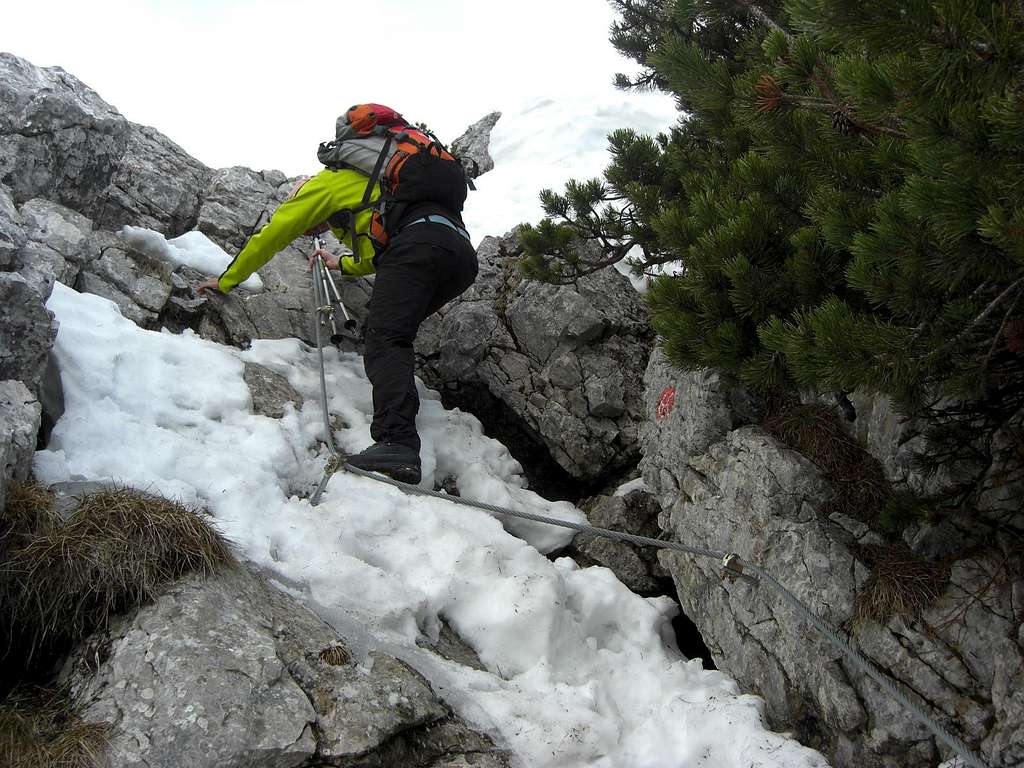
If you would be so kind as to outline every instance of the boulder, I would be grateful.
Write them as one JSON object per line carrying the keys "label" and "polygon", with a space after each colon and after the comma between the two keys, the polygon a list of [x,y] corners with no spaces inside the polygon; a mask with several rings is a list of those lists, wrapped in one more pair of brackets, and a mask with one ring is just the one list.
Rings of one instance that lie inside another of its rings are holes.
{"label": "boulder", "polygon": [[[814,465],[755,426],[732,430],[702,453],[685,458],[676,475],[680,482],[677,500],[662,516],[661,526],[680,541],[736,554],[766,570],[836,629],[856,627],[858,647],[903,686],[903,691],[946,727],[980,749],[992,766],[1014,766],[1021,758],[1019,730],[1008,719],[1019,715],[1020,698],[1008,692],[1021,688],[1024,666],[1019,637],[1022,616],[1012,597],[1024,593],[1024,580],[1012,571],[1013,545],[1007,540],[992,553],[954,562],[940,598],[916,614],[896,614],[882,620],[854,620],[855,606],[867,588],[870,569],[860,560],[864,545],[890,546],[862,524],[835,513],[827,519],[822,512],[833,491]],[[951,756],[926,728],[828,643],[770,585],[720,579],[719,564],[709,559],[665,551],[659,556],[674,578],[683,611],[695,621],[719,668],[736,678],[744,688],[764,697],[771,727],[794,729],[801,742],[826,752],[838,768],[934,764]]]}
{"label": "boulder", "polygon": [[290,385],[284,376],[256,363],[245,362],[243,376],[252,396],[254,413],[278,419],[285,415],[289,404],[296,410],[301,410],[304,401],[302,396]]}
{"label": "boulder", "polygon": [[1,272],[0,277],[0,380],[14,380],[23,382],[30,391],[36,394],[47,364],[47,358],[57,332],[52,315],[45,307],[41,296],[17,272]]}
{"label": "boulder", "polygon": [[468,764],[503,766],[508,764],[490,741],[451,715],[424,678],[401,661],[377,651],[358,659],[330,626],[243,566],[209,579],[185,578],[135,615],[115,621],[107,633],[90,637],[65,665],[63,675],[86,720],[111,724],[109,764],[114,768],[136,765],[188,765],[193,768],[272,767],[314,764],[326,766],[434,766]]}
{"label": "boulder", "polygon": [[[473,411],[490,433],[523,454],[547,453],[567,475],[586,484],[636,463],[638,456],[638,434],[643,412],[643,373],[651,347],[651,335],[646,315],[630,282],[613,268],[586,277],[573,286],[557,286],[522,280],[517,268],[518,242],[512,234],[504,238],[485,238],[478,250],[480,269],[475,285],[424,323],[416,343],[421,375],[427,384],[442,391],[447,404]],[[514,439],[502,434],[502,421],[513,422],[523,437]]]}
{"label": "boulder", "polygon": [[0,380],[0,511],[4,507],[7,487],[13,482],[22,482],[27,479],[36,447],[37,436],[41,423],[42,407],[34,394],[20,381]]}
{"label": "boulder", "polygon": [[[582,532],[574,538],[569,553],[581,566],[598,565],[611,569],[623,584],[636,593],[644,595],[663,595],[670,576],[658,560],[657,550]],[[582,502],[581,507],[586,513],[589,525],[656,539],[662,532],[658,524],[661,508],[653,496],[642,490],[634,490],[620,496],[602,496]]]}

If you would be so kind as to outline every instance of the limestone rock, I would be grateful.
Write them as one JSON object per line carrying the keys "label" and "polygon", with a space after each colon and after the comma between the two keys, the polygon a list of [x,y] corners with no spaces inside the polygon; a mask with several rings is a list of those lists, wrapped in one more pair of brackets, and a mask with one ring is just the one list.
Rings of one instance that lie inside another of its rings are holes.
{"label": "limestone rock", "polygon": [[489,152],[490,134],[501,115],[500,110],[490,113],[472,125],[459,137],[451,143],[452,150],[463,162],[470,177],[475,179],[494,168],[494,161]]}
{"label": "limestone rock", "polygon": [[20,211],[23,221],[27,238],[48,246],[60,254],[66,259],[80,265],[92,256],[89,244],[89,236],[93,229],[93,223],[86,217],[64,206],[42,198],[35,198],[22,205]]}
{"label": "limestone rock", "polygon": [[207,579],[186,578],[134,616],[116,621],[107,634],[91,637],[65,666],[64,675],[87,720],[113,725],[109,758],[111,767],[188,765],[195,768],[295,766],[316,763],[323,766],[444,765],[441,759],[460,753],[469,761],[495,751],[489,741],[452,717],[424,679],[404,663],[375,651],[365,659],[353,658],[342,639],[326,623],[243,567]]}
{"label": "limestone rock", "polygon": [[[656,550],[581,532],[574,538],[570,554],[582,565],[595,564],[610,568],[625,585],[638,594],[650,595],[661,594],[668,574],[658,560]],[[654,538],[662,532],[657,524],[661,508],[653,496],[643,490],[635,490],[623,496],[601,496],[582,504],[590,524],[597,527]]]}
{"label": "limestone rock", "polygon": [[42,408],[34,394],[20,381],[0,380],[0,511],[4,506],[7,488],[11,482],[23,482],[28,476],[36,446],[37,434],[40,428]]}
{"label": "limestone rock", "polygon": [[10,54],[0,54],[0,180],[11,188],[16,202],[43,196],[88,216],[99,228],[116,229],[125,224],[143,225],[172,235],[190,229],[198,212],[199,196],[212,172],[155,129],[130,123],[88,87],[58,67],[40,68]]}
{"label": "limestone rock", "polygon": [[[716,561],[664,551],[659,556],[674,578],[683,611],[696,622],[720,669],[735,677],[743,687],[764,697],[772,727],[794,729],[801,742],[826,752],[838,768],[934,764],[951,756],[919,722],[832,647],[770,586],[720,580]],[[661,521],[676,539],[739,555],[769,572],[833,627],[845,628],[870,571],[856,557],[857,536],[819,513],[832,491],[815,466],[756,427],[742,427],[683,462],[678,499]],[[1021,617],[1015,614],[1013,594],[1024,589],[1024,580],[1005,571],[1003,579],[995,576],[1012,558],[1012,545],[1004,544],[1004,555],[965,559],[953,564],[951,578],[940,600],[917,616],[894,616],[883,625],[869,622],[857,633],[859,648],[905,687],[905,692],[948,728],[981,748],[990,765],[1010,767],[1020,760],[1019,730],[1006,719],[1019,711],[1020,701],[1006,693],[1021,686],[1024,661],[1016,635]],[[873,541],[865,529],[860,540]]]}
{"label": "limestone rock", "polygon": [[176,236],[192,229],[195,223],[201,196],[212,174],[211,170],[187,154],[182,148],[154,128],[132,124],[124,154],[119,159],[98,205],[88,212],[98,226],[110,230],[118,230],[125,225],[141,226],[156,230],[168,236]]}
{"label": "limestone rock", "polygon": [[0,273],[0,381],[7,380],[22,381],[34,394],[44,373],[48,354],[56,334],[52,316],[43,304],[41,296],[27,284],[19,273]]}
{"label": "limestone rock", "polygon": [[169,299],[172,290],[171,279],[171,266],[162,260],[154,259],[136,250],[126,247],[119,236],[105,231],[98,231],[92,238],[93,247],[97,255],[84,269],[122,292],[142,309],[154,313],[159,313]]}
{"label": "limestone rock", "polygon": [[717,373],[706,371],[679,372],[670,365],[659,347],[652,353],[644,376],[645,390],[645,418],[642,423],[640,437],[643,456],[640,466],[646,485],[665,508],[671,506],[677,499],[688,458],[702,454],[709,446],[723,439],[731,429],[754,422],[760,405],[742,386],[726,384]]}
{"label": "limestone rock", "polygon": [[[520,453],[536,455],[538,447],[550,455],[564,473],[579,481],[592,481],[636,462],[639,426],[643,411],[642,373],[650,350],[650,329],[637,295],[627,279],[612,268],[586,277],[575,286],[555,286],[522,280],[515,265],[519,244],[512,234],[504,238],[485,238],[478,250],[479,276],[468,291],[423,324],[416,346],[425,382],[443,392],[447,403],[475,412],[490,434],[513,446],[521,439]],[[511,437],[501,429],[516,429],[521,437]]]}
{"label": "limestone rock", "polygon": [[204,192],[195,227],[224,248],[230,248],[236,252],[244,246],[248,236],[265,225],[276,208],[285,199],[291,183],[280,172],[272,171],[259,172],[243,167],[236,166],[214,171]]}
{"label": "limestone rock", "polygon": [[35,198],[22,205],[21,213],[26,239],[15,260],[15,267],[41,296],[48,298],[54,282],[59,281],[67,285],[73,285],[82,266],[95,255],[89,240],[93,227],[91,221],[77,212],[56,203],[39,198]]}
{"label": "limestone rock", "polygon": [[154,329],[157,324],[157,314],[141,307],[137,304],[126,294],[114,285],[92,272],[83,272],[73,286],[81,293],[91,293],[107,299],[115,303],[123,316],[143,328]]}
{"label": "limestone rock", "polygon": [[84,84],[58,67],[40,68],[11,54],[1,53],[0,58],[0,182],[10,187],[17,203],[44,196],[81,212],[96,209],[128,145],[132,125]]}
{"label": "limestone rock", "polygon": [[9,271],[15,269],[18,254],[27,239],[24,230],[24,223],[11,195],[11,190],[6,186],[0,183],[0,271]]}
{"label": "limestone rock", "polygon": [[254,413],[278,419],[283,417],[286,412],[286,406],[290,404],[297,410],[302,409],[303,397],[290,385],[285,377],[261,365],[245,362],[243,377],[252,395]]}

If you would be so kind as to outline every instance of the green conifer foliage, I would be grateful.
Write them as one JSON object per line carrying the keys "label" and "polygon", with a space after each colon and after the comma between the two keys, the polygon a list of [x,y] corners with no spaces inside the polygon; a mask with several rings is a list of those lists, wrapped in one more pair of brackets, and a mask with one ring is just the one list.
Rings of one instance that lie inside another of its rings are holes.
{"label": "green conifer foliage", "polygon": [[621,17],[611,30],[613,44],[644,67],[640,75],[616,78],[621,87],[660,88],[677,98],[681,120],[668,134],[649,139],[624,129],[610,136],[612,160],[602,179],[542,193],[546,220],[522,229],[527,276],[562,283],[625,258],[637,273],[667,273],[655,279],[645,299],[669,358],[682,368],[713,367],[758,389],[809,387],[824,391],[866,389],[891,395],[905,413],[932,417],[938,436],[976,452],[979,466],[991,461],[991,452],[977,447],[1002,429],[999,443],[1024,464],[1024,57],[1024,5],[1016,0],[612,0]]}

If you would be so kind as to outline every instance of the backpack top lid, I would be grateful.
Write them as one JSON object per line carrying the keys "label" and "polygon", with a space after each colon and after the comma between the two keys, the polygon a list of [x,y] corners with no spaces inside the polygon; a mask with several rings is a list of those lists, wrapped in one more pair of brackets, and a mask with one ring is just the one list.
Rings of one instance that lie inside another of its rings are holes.
{"label": "backpack top lid", "polygon": [[354,105],[338,118],[336,124],[336,138],[339,140],[347,138],[368,136],[382,129],[408,126],[407,121],[396,111],[386,106],[372,103]]}

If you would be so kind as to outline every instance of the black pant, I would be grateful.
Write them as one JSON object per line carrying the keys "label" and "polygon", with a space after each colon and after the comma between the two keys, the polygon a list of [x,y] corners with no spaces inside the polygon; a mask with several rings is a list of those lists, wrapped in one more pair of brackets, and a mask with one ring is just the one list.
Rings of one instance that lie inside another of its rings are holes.
{"label": "black pant", "polygon": [[392,238],[387,247],[376,259],[376,276],[368,314],[363,366],[371,383],[374,412],[370,434],[375,442],[391,442],[404,444],[419,452],[420,440],[415,424],[419,403],[414,380],[414,340],[421,322],[445,304],[465,291],[475,280],[478,269],[476,254],[471,244],[454,230],[440,223],[413,224]]}

